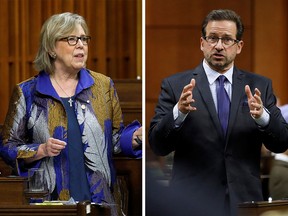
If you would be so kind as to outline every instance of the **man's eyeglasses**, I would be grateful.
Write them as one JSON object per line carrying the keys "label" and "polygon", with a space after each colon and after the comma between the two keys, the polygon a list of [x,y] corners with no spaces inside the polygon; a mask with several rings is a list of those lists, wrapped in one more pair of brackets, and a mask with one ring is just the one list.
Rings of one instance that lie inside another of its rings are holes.
{"label": "man's eyeglasses", "polygon": [[239,42],[239,40],[233,39],[229,37],[222,37],[224,38],[213,36],[204,36],[206,37],[202,37],[212,46],[214,46],[219,42],[217,41],[221,40],[223,46],[227,48]]}
{"label": "man's eyeglasses", "polygon": [[87,45],[91,39],[91,37],[89,36],[79,36],[81,37],[73,36],[67,36],[69,37],[65,37],[58,40],[63,41],[67,41],[70,46],[75,46],[78,42],[79,38],[80,39],[83,45]]}

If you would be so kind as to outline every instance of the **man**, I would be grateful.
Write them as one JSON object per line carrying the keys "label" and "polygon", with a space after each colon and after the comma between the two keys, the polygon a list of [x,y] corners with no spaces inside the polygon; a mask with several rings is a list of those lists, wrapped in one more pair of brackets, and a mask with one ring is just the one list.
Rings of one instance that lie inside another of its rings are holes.
{"label": "man", "polygon": [[237,54],[241,53],[244,43],[242,39],[244,28],[240,18],[236,13],[230,10],[214,10],[209,13],[202,24],[202,36],[200,40],[201,49],[204,55],[204,60],[197,68],[173,75],[163,80],[158,104],[155,109],[156,113],[151,122],[149,133],[149,142],[153,151],[158,155],[164,156],[174,151],[174,160],[172,178],[170,184],[172,191],[167,202],[173,203],[173,207],[178,208],[178,215],[201,216],[237,216],[237,204],[242,202],[263,200],[260,177],[260,154],[262,142],[272,152],[284,152],[288,146],[288,127],[279,110],[276,106],[276,98],[273,93],[271,80],[262,76],[241,70],[234,66],[234,60]]}

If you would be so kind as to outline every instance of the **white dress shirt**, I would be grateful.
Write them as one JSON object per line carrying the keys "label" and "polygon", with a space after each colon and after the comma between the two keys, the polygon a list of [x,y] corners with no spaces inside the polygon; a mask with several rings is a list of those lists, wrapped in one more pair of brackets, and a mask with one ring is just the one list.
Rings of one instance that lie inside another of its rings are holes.
{"label": "white dress shirt", "polygon": [[[216,88],[217,84],[216,80],[220,75],[224,75],[227,79],[229,81],[224,83],[224,87],[227,92],[231,102],[232,98],[232,85],[233,79],[232,79],[234,67],[233,65],[225,74],[221,74],[216,71],[215,71],[209,67],[205,60],[203,60],[203,67],[205,72],[208,79],[209,85],[212,95],[216,110],[217,112],[217,93]],[[175,126],[178,127],[182,124],[188,114],[189,113],[186,114],[182,113],[178,108],[178,103],[174,106],[173,110],[173,114],[175,122]],[[263,113],[260,117],[260,118],[256,119],[252,117],[255,121],[260,127],[264,127],[267,126],[270,120],[270,116],[267,110],[264,107]]]}

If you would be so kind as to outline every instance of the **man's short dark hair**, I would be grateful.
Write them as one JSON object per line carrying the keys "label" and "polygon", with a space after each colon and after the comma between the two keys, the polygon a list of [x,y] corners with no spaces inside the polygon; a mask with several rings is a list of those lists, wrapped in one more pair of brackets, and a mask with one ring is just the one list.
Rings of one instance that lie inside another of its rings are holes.
{"label": "man's short dark hair", "polygon": [[244,29],[240,16],[233,11],[232,10],[224,9],[217,9],[219,10],[214,10],[209,13],[204,20],[202,24],[202,36],[205,37],[206,35],[206,29],[208,22],[213,21],[222,21],[226,20],[229,21],[233,21],[236,25],[237,29],[236,38],[237,40],[241,40],[243,35]]}

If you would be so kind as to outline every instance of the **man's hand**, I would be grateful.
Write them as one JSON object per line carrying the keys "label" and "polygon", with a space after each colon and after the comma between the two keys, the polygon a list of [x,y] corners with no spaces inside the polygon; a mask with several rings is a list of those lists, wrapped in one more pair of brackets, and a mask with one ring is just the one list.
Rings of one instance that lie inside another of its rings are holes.
{"label": "man's hand", "polygon": [[245,87],[245,92],[247,96],[248,100],[249,110],[250,108],[250,113],[255,119],[260,118],[263,113],[263,103],[260,96],[261,96],[261,91],[260,93],[259,89],[255,88],[255,92],[253,96],[249,86],[247,84]]}
{"label": "man's hand", "polygon": [[191,103],[195,102],[194,98],[193,100],[193,92],[192,92],[196,84],[196,83],[195,79],[191,79],[190,83],[183,88],[180,98],[178,102],[178,108],[182,113],[186,114],[191,111],[195,111],[196,109],[196,107],[191,106]]}

